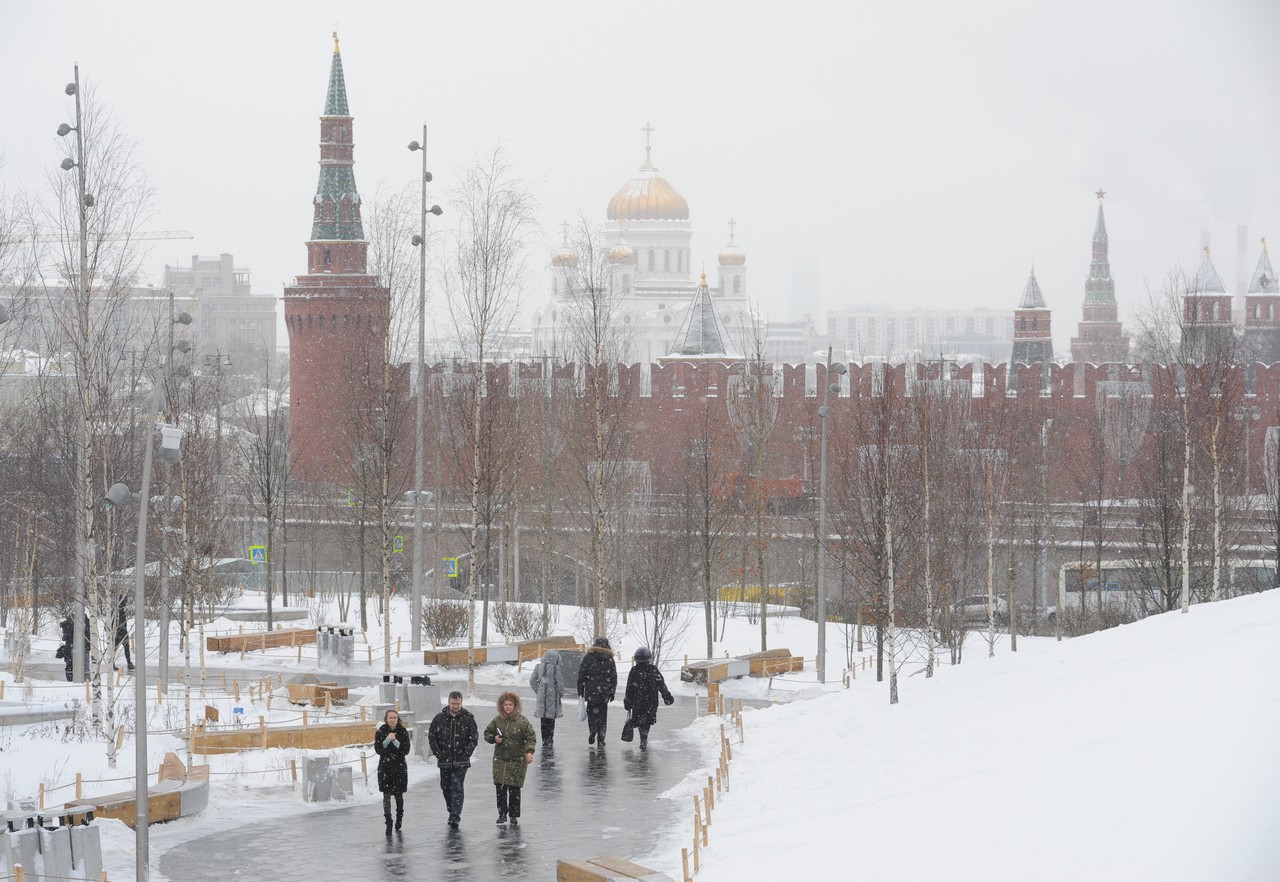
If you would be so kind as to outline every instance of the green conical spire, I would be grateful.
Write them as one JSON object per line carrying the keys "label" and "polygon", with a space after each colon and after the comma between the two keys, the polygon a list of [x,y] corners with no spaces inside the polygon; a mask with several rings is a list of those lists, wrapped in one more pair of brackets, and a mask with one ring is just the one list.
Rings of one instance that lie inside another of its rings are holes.
{"label": "green conical spire", "polygon": [[1092,247],[1092,260],[1088,277],[1086,281],[1085,305],[1095,304],[1110,305],[1115,303],[1115,286],[1111,274],[1109,259],[1109,242],[1105,222],[1103,207],[1104,191],[1100,190],[1095,194],[1099,201]]}
{"label": "green conical spire", "polygon": [[324,112],[324,116],[350,116],[349,112],[345,87],[345,83],[337,33],[333,32],[334,44],[328,88]]}
{"label": "green conical spire", "polygon": [[354,178],[353,125],[348,106],[337,35],[334,31],[334,48],[324,114],[321,118],[321,152],[320,173],[314,204],[314,216],[311,240],[360,241],[364,239],[360,211],[360,199]]}

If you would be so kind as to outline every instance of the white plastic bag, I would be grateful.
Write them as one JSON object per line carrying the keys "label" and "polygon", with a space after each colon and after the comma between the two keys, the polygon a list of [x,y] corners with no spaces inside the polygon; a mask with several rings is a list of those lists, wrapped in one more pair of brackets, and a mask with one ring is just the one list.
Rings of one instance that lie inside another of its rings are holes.
{"label": "white plastic bag", "polygon": [[587,716],[585,701],[584,696],[579,696],[578,707],[578,720],[581,722],[586,720]]}

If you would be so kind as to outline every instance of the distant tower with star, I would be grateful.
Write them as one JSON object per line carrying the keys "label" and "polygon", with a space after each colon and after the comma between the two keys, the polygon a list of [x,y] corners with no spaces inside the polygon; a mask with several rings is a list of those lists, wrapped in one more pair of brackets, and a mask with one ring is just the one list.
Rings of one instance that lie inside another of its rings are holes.
{"label": "distant tower with star", "polygon": [[1118,308],[1115,296],[1115,284],[1111,274],[1109,259],[1109,243],[1104,214],[1103,203],[1105,192],[1100,189],[1096,194],[1098,201],[1097,215],[1092,243],[1092,257],[1082,311],[1082,320],[1078,326],[1078,336],[1071,338],[1071,353],[1073,362],[1099,364],[1128,362],[1130,342],[1118,318]]}
{"label": "distant tower with star", "polygon": [[298,475],[305,481],[334,482],[342,480],[354,456],[352,434],[348,429],[358,411],[374,405],[383,365],[389,314],[389,292],[367,268],[367,243],[363,233],[360,199],[353,176],[353,119],[349,111],[338,39],[335,31],[328,87],[320,127],[319,183],[312,203],[313,224],[307,248],[307,272],[284,289],[285,316],[290,343],[290,422],[292,454]]}

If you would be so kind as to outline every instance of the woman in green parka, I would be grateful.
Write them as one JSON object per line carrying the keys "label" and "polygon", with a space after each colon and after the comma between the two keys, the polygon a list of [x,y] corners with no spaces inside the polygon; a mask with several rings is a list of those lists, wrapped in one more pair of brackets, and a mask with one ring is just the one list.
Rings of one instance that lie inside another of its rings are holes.
{"label": "woman in green parka", "polygon": [[537,741],[534,728],[528,719],[521,714],[521,701],[514,692],[504,692],[497,701],[498,715],[486,727],[484,733],[485,741],[495,745],[493,764],[493,777],[496,790],[499,815],[496,823],[517,825],[520,814],[520,796],[528,765],[532,763]]}

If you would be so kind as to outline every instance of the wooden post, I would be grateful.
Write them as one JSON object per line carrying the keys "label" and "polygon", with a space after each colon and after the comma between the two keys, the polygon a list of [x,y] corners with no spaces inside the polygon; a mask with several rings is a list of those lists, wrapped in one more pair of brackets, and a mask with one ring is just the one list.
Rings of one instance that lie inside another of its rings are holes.
{"label": "wooden post", "polygon": [[308,712],[305,708],[302,712],[302,724],[304,728],[308,726]]}
{"label": "wooden post", "polygon": [[77,772],[75,778],[75,798],[78,803],[82,798],[82,773]]}
{"label": "wooden post", "polygon": [[296,759],[291,759],[290,762],[292,782],[296,784],[298,779],[297,770],[297,766]]}
{"label": "wooden post", "polygon": [[715,713],[718,706],[719,692],[720,687],[718,683],[713,683],[709,680],[707,684],[707,691],[708,713]]}
{"label": "wooden post", "polygon": [[0,700],[4,700],[5,682],[6,681],[0,680]]}
{"label": "wooden post", "polygon": [[367,706],[362,704],[360,707],[360,711],[361,715],[360,718],[363,723],[367,720]]}
{"label": "wooden post", "polygon": [[683,882],[692,882],[692,879],[689,874],[689,856],[687,848],[682,848],[681,851],[682,869],[683,875]]}
{"label": "wooden post", "polygon": [[159,705],[163,704],[164,694],[164,683],[162,677],[157,677],[157,704]]}
{"label": "wooden post", "polygon": [[[117,728],[117,750],[122,749],[126,732],[126,728],[122,725]],[[145,715],[143,721],[145,725]]]}
{"label": "wooden post", "polygon": [[14,878],[15,882],[25,882],[25,871],[22,864],[13,864],[14,874]]}
{"label": "wooden post", "polygon": [[267,708],[270,712],[272,705],[273,693],[267,695]]}
{"label": "wooden post", "polygon": [[262,749],[266,749],[267,733],[265,718],[259,716],[259,724],[261,744]]}
{"label": "wooden post", "polygon": [[226,679],[226,673],[224,670],[221,675],[221,687],[224,694],[227,688]]}
{"label": "wooden post", "polygon": [[722,791],[721,770],[719,766],[716,768],[715,781],[716,790],[718,793]]}
{"label": "wooden post", "polygon": [[109,882],[108,876],[108,872],[106,870],[102,870],[100,874],[100,878],[99,882]]}
{"label": "wooden post", "polygon": [[709,775],[707,780],[706,797],[708,805],[708,823],[710,823],[710,813],[714,808],[715,783],[715,779]]}
{"label": "wooden post", "polygon": [[236,704],[239,704],[240,700],[240,693],[238,684],[238,680],[233,678],[232,684],[233,686],[233,697]]}
{"label": "wooden post", "polygon": [[700,870],[700,843],[701,839],[700,828],[700,815],[695,812],[694,821],[693,853],[694,857],[694,870],[695,876]]}
{"label": "wooden post", "polygon": [[361,752],[360,757],[362,773],[366,786],[368,783],[367,756]]}
{"label": "wooden post", "polygon": [[38,788],[38,808],[43,811],[45,804],[45,784],[41,782]]}
{"label": "wooden post", "polygon": [[325,692],[325,715],[328,716],[331,710],[332,692],[326,689]]}
{"label": "wooden post", "polygon": [[302,646],[299,644],[297,647],[297,662],[301,664],[302,658]]}
{"label": "wooden post", "polygon": [[399,658],[401,654],[402,638],[397,636],[397,642],[396,657]]}
{"label": "wooden post", "polygon": [[373,661],[372,646],[367,646],[368,656],[368,663],[371,667],[373,665]]}

